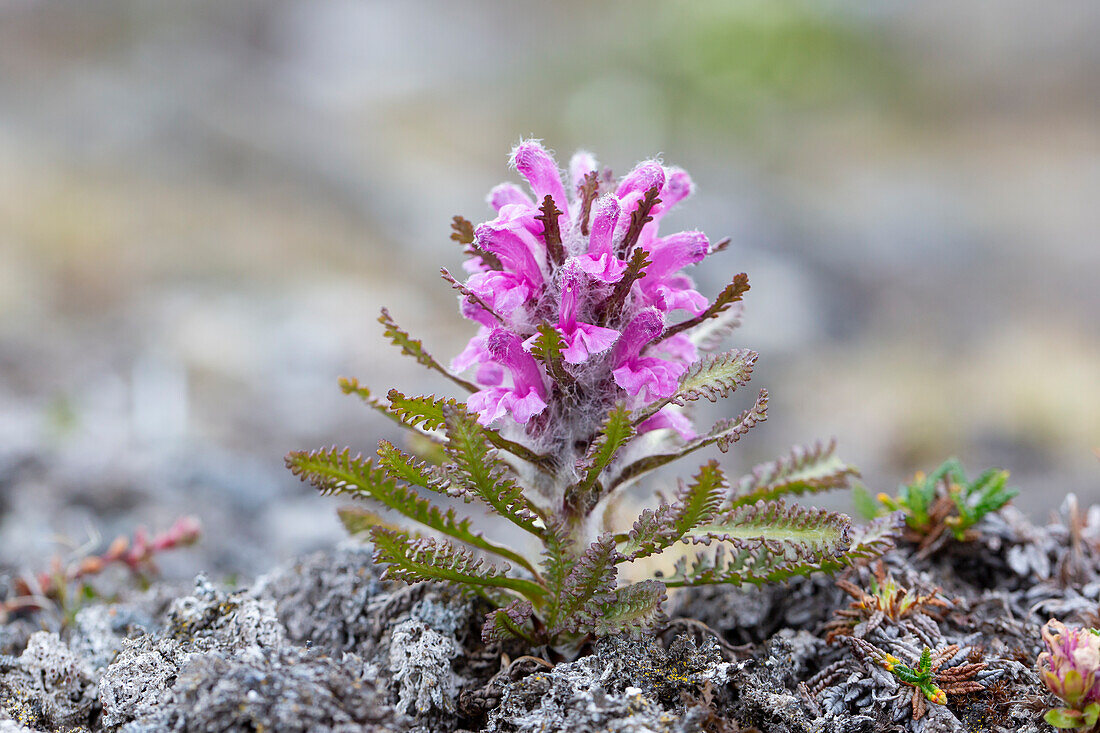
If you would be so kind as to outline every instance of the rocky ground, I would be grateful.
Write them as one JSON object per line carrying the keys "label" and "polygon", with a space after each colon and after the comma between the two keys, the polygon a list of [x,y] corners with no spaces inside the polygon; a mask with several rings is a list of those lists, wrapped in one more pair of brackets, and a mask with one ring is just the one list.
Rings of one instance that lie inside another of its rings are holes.
{"label": "rocky ground", "polygon": [[[672,596],[667,627],[655,636],[597,639],[570,661],[549,650],[481,642],[480,621],[486,608],[443,587],[398,585],[380,580],[367,549],[352,545],[299,558],[234,591],[199,576],[189,588],[166,583],[124,592],[113,603],[88,602],[65,619],[52,609],[11,613],[0,628],[0,731],[492,731],[648,732],[653,731],[761,731],[765,733],[887,731],[1050,731],[1040,716],[1053,703],[1034,673],[1041,624],[1049,618],[1095,623],[1100,585],[1100,510],[1082,514],[1069,499],[1056,523],[1035,527],[1011,508],[983,520],[977,538],[968,543],[947,542],[924,556],[904,542],[877,566],[858,568],[839,579],[819,577],[757,591],[709,587]],[[885,652],[915,667],[924,647],[931,649],[947,705],[930,702],[882,666]],[[859,606],[877,586],[883,599],[892,584],[917,603],[906,613],[876,618]]]}

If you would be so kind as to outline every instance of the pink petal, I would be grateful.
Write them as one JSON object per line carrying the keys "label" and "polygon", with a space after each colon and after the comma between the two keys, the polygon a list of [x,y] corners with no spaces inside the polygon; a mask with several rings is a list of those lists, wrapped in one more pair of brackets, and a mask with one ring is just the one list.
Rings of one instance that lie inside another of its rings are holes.
{"label": "pink petal", "polygon": [[501,387],[490,387],[471,394],[467,400],[467,405],[470,410],[475,412],[479,415],[478,422],[483,425],[488,425],[507,414],[507,406],[504,401],[505,397],[512,393],[508,389]]}
{"label": "pink petal", "polygon": [[680,377],[687,368],[681,364],[652,357],[642,357],[629,360],[613,371],[613,377],[616,383],[631,395],[641,395],[645,401],[651,401],[672,396],[677,391]]}
{"label": "pink petal", "polygon": [[663,285],[652,291],[655,303],[658,307],[667,312],[678,310],[685,310],[695,315],[701,314],[707,307],[709,302],[706,297],[694,289],[688,288],[682,289]]}
{"label": "pink petal", "polygon": [[489,386],[498,386],[502,384],[504,379],[504,369],[497,363],[490,361],[486,361],[479,366],[475,374],[476,383]]}
{"label": "pink petal", "polygon": [[577,322],[577,331],[580,335],[589,354],[599,354],[613,346],[620,336],[617,330],[580,322]]}
{"label": "pink petal", "polygon": [[536,286],[542,284],[543,276],[540,261],[543,257],[536,258],[536,253],[542,254],[544,250],[542,243],[529,231],[523,222],[513,215],[518,212],[519,207],[508,205],[503,208],[497,220],[479,225],[475,230],[475,236],[479,247],[498,256],[505,268],[511,272],[520,275],[532,285]]}
{"label": "pink petal", "polygon": [[644,195],[647,191],[655,186],[659,189],[664,186],[665,180],[664,167],[657,161],[651,160],[640,163],[622,179],[616,191],[616,195],[621,199],[625,199],[633,195],[640,194]]}
{"label": "pink petal", "polygon": [[536,140],[524,140],[514,149],[512,155],[512,164],[527,180],[535,196],[537,204],[541,204],[544,197],[550,195],[559,209],[568,216],[568,202],[557,165],[550,153]]}
{"label": "pink petal", "polygon": [[690,420],[681,412],[670,407],[666,407],[659,411],[651,417],[639,424],[637,430],[639,434],[658,429],[670,429],[675,431],[685,442],[694,439],[697,435]]}
{"label": "pink petal", "polygon": [[491,190],[486,200],[494,209],[498,211],[506,205],[522,205],[535,210],[537,207],[527,194],[514,184],[505,182],[498,185]]}
{"label": "pink petal", "polygon": [[610,253],[606,253],[597,256],[593,255],[581,255],[578,259],[578,267],[591,277],[601,282],[610,284],[619,282],[627,268],[627,264]]}
{"label": "pink petal", "polygon": [[616,330],[578,322],[572,332],[564,334],[568,346],[562,351],[565,362],[572,364],[582,363],[592,355],[602,353],[611,347],[618,338],[619,334]]}
{"label": "pink petal", "polygon": [[547,407],[547,403],[533,389],[520,398],[514,391],[509,398],[511,411],[514,419],[521,424],[525,423],[532,417],[542,412]]}
{"label": "pink petal", "polygon": [[476,336],[472,337],[463,351],[454,357],[449,365],[452,372],[461,373],[474,364],[490,360],[491,356],[487,350],[485,340],[488,333],[487,329],[481,328]]}
{"label": "pink petal", "polygon": [[597,256],[613,252],[612,247],[616,226],[621,214],[620,202],[616,196],[608,194],[597,199],[593,208],[588,251],[590,255]]}
{"label": "pink petal", "polygon": [[685,267],[699,262],[705,258],[709,251],[709,242],[704,233],[697,231],[685,231],[660,238],[647,247],[652,264],[646,269],[645,280],[664,280]]}

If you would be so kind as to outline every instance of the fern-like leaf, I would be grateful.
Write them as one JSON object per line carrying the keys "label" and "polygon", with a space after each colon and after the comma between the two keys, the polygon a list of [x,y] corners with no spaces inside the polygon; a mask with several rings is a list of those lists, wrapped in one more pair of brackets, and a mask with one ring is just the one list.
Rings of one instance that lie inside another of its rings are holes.
{"label": "fern-like leaf", "polygon": [[452,481],[461,483],[470,494],[475,496],[488,505],[497,513],[528,532],[540,537],[544,534],[538,524],[540,517],[538,510],[523,494],[521,488],[507,475],[508,467],[497,458],[487,438],[486,431],[462,406],[448,405],[443,408],[447,438],[446,450],[457,470],[452,474]]}
{"label": "fern-like leaf", "polygon": [[506,576],[508,566],[498,567],[449,542],[426,538],[414,539],[404,532],[375,526],[370,531],[375,550],[374,562],[386,566],[383,578],[411,583],[434,581],[449,583],[461,589],[468,586],[507,589],[521,594],[532,601],[545,596],[545,590],[535,582]]}
{"label": "fern-like leaf", "polygon": [[552,625],[552,633],[563,631],[574,631],[593,625],[606,598],[615,589],[616,566],[622,559],[617,550],[613,535],[607,532],[591,545],[577,561],[565,579]]}
{"label": "fern-like leaf", "polygon": [[488,614],[482,628],[482,639],[486,644],[495,641],[503,641],[513,638],[518,638],[534,645],[532,617],[534,610],[532,604],[528,601],[515,599],[505,607],[494,610]]}
{"label": "fern-like leaf", "polygon": [[705,358],[697,363],[684,375],[676,392],[667,398],[648,405],[635,419],[636,423],[643,421],[654,414],[668,404],[684,405],[688,401],[693,401],[704,398],[714,403],[720,397],[726,397],[737,389],[750,381],[758,354],[752,350],[740,349]]}
{"label": "fern-like leaf", "polygon": [[452,233],[449,237],[460,244],[464,245],[463,251],[468,256],[481,258],[483,264],[490,269],[500,271],[504,269],[503,265],[497,256],[480,248],[476,243],[476,239],[474,225],[468,220],[460,216],[454,216],[452,220]]}
{"label": "fern-like leaf", "polygon": [[781,499],[739,507],[723,512],[712,520],[685,532],[682,541],[698,544],[709,544],[713,541],[728,542],[737,545],[760,545],[791,560],[817,555],[834,556],[849,549],[851,521],[846,515],[830,511],[785,504]]}
{"label": "fern-like leaf", "polygon": [[551,195],[547,194],[539,208],[541,214],[534,219],[543,224],[543,239],[546,246],[548,258],[552,265],[559,266],[563,264],[566,254],[562,242],[559,225],[559,217],[564,213],[557,208]]}
{"label": "fern-like leaf", "polygon": [[786,507],[781,501],[763,502],[751,507],[740,507],[729,512],[718,521],[692,531],[684,539],[705,544],[718,541],[716,550],[698,553],[690,564],[685,557],[678,560],[674,573],[665,583],[670,587],[718,583],[742,584],[746,583],[759,584],[784,580],[822,570],[831,565],[839,566],[850,547],[850,522],[846,516],[821,510]]}
{"label": "fern-like leaf", "polygon": [[654,630],[663,619],[662,606],[666,598],[665,586],[661,582],[654,580],[648,580],[615,589],[611,600],[600,604],[600,608],[591,629],[598,636],[625,632],[634,633]]}
{"label": "fern-like leaf", "polygon": [[618,403],[610,411],[601,428],[598,436],[591,444],[585,457],[577,468],[585,472],[583,478],[567,491],[567,496],[584,497],[590,494],[606,468],[614,459],[622,447],[626,445],[636,434],[630,412],[623,403]]}
{"label": "fern-like leaf", "polygon": [[717,445],[722,452],[726,452],[730,444],[737,441],[752,428],[767,419],[768,392],[762,389],[753,407],[743,412],[736,418],[718,421],[708,433],[688,442],[673,452],[649,455],[626,466],[612,482],[611,489],[638,476],[667,464],[709,445]]}
{"label": "fern-like leaf", "polygon": [[402,424],[411,427],[418,427],[428,430],[435,430],[441,428],[444,423],[443,407],[459,404],[454,398],[437,398],[433,396],[413,396],[409,397],[392,388],[387,395],[389,402],[387,409]]}
{"label": "fern-like leaf", "polygon": [[716,514],[728,491],[724,476],[716,461],[712,460],[701,467],[693,482],[679,489],[675,501],[670,504],[663,504],[655,510],[646,509],[634,524],[619,551],[627,560],[635,560],[655,554],[672,545],[691,530],[711,520]]}
{"label": "fern-like leaf", "polygon": [[[385,409],[402,425],[429,431],[441,428],[445,425],[445,409],[456,409],[462,404],[451,398],[436,398],[432,396],[420,396],[408,397],[396,390],[390,390],[388,396],[389,404]],[[494,447],[507,451],[513,455],[534,465],[542,471],[550,471],[551,459],[547,456],[538,454],[527,447],[505,438],[492,428],[482,428],[483,435]]]}
{"label": "fern-like leaf", "polygon": [[371,501],[401,514],[411,520],[469,545],[515,562],[538,577],[530,562],[509,548],[495,544],[471,529],[471,520],[467,518],[459,519],[452,508],[444,511],[406,486],[401,485],[382,467],[375,468],[371,460],[358,455],[352,456],[349,449],[340,450],[334,447],[328,450],[290,453],[286,459],[287,467],[304,481],[308,481],[324,494],[344,494]]}
{"label": "fern-like leaf", "polygon": [[421,421],[410,421],[405,419],[402,414],[391,409],[392,399],[392,394],[399,394],[395,390],[391,390],[391,402],[384,401],[374,396],[366,386],[360,385],[357,379],[340,377],[338,381],[339,386],[342,392],[347,395],[352,395],[360,399],[365,405],[377,411],[403,428],[414,431],[419,435],[438,444],[439,438],[431,433],[430,427],[421,426]]}
{"label": "fern-like leaf", "polygon": [[645,194],[631,214],[631,221],[626,233],[617,248],[617,254],[621,260],[627,257],[638,240],[645,225],[653,219],[650,214],[654,206],[662,201],[658,198],[660,191],[660,186],[652,186]]}
{"label": "fern-like leaf", "polygon": [[555,600],[560,598],[562,589],[570,569],[569,536],[569,529],[565,522],[559,518],[551,518],[543,531],[543,559],[540,564],[544,583]]}
{"label": "fern-like leaf", "polygon": [[750,288],[747,275],[743,272],[734,277],[733,281],[723,289],[703,313],[669,328],[660,337],[664,339],[695,327],[709,319],[716,317],[735,303],[739,302]]}
{"label": "fern-like leaf", "polygon": [[423,366],[435,371],[469,392],[478,392],[478,386],[455,375],[441,365],[425,350],[421,341],[414,339],[397,325],[386,308],[382,308],[378,321],[383,325],[385,336],[406,355],[410,356]]}
{"label": "fern-like leaf", "polygon": [[859,564],[866,564],[871,560],[880,556],[894,547],[901,536],[905,521],[904,513],[899,511],[885,515],[863,525],[853,525],[849,533],[851,545],[847,551],[836,557],[819,561],[815,570],[832,573]]}
{"label": "fern-like leaf", "polygon": [[439,493],[448,493],[449,482],[445,473],[437,467],[424,462],[419,461],[397,448],[390,442],[381,440],[377,452],[379,465],[393,478]]}
{"label": "fern-like leaf", "polygon": [[449,237],[460,244],[467,245],[471,244],[475,242],[475,232],[473,224],[462,216],[456,215],[452,218],[452,233]]}
{"label": "fern-like leaf", "polygon": [[537,333],[530,352],[534,357],[543,363],[552,379],[560,385],[568,385],[573,383],[573,377],[565,370],[564,363],[563,350],[566,346],[565,340],[560,332],[548,323],[541,323],[537,329]]}
{"label": "fern-like leaf", "polygon": [[752,504],[760,500],[769,500],[788,495],[798,495],[848,487],[849,478],[860,475],[856,469],[839,458],[835,451],[835,440],[827,444],[818,444],[809,448],[795,447],[788,457],[756,466],[752,473],[739,480],[735,495],[731,499],[730,507]]}

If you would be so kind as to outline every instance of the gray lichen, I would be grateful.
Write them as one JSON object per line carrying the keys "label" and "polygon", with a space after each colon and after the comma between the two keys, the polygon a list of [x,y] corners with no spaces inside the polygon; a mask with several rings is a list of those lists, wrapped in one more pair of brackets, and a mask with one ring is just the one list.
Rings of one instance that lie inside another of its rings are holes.
{"label": "gray lichen", "polygon": [[18,661],[18,668],[8,672],[1,684],[6,688],[2,697],[7,702],[8,712],[19,723],[53,728],[74,727],[86,722],[96,699],[96,685],[90,668],[86,661],[74,654],[56,633],[43,631],[32,635]]}
{"label": "gray lichen", "polygon": [[500,705],[489,714],[485,732],[490,733],[509,733],[528,730],[565,731],[572,733],[611,731],[615,733],[672,732],[699,730],[700,724],[713,710],[702,699],[704,689],[710,694],[725,688],[739,666],[723,661],[713,643],[698,649],[687,637],[681,637],[666,651],[652,638],[640,640],[613,637],[599,641],[595,654],[505,684]]}
{"label": "gray lichen", "polygon": [[399,624],[392,632],[389,654],[389,669],[398,688],[398,709],[406,713],[423,715],[433,710],[450,713],[454,712],[457,693],[456,677],[451,670],[451,661],[460,652],[453,638],[434,630],[418,619],[409,619]]}

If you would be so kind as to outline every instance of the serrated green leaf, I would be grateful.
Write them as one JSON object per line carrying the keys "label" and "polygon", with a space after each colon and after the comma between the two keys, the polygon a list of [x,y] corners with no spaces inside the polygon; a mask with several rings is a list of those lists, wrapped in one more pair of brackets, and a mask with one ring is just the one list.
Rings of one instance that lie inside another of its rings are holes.
{"label": "serrated green leaf", "polygon": [[545,596],[545,590],[534,582],[506,576],[508,567],[499,568],[449,542],[426,538],[414,539],[404,532],[374,526],[371,530],[371,539],[375,546],[374,561],[387,567],[382,578],[414,583],[428,581],[436,581],[450,583],[461,589],[465,586],[499,588],[518,592],[533,601]]}
{"label": "serrated green leaf", "polygon": [[543,559],[540,564],[545,585],[555,599],[559,599],[567,575],[570,569],[569,532],[565,522],[558,518],[549,521],[543,531]]}
{"label": "serrated green leaf", "polygon": [[516,599],[507,606],[493,611],[488,614],[482,628],[482,640],[486,643],[494,641],[504,641],[514,637],[523,640],[533,645],[537,643],[534,638],[534,629],[531,621],[534,609],[530,602]]}
{"label": "serrated green leaf", "polygon": [[385,336],[406,355],[410,356],[423,366],[435,371],[469,392],[477,392],[479,387],[453,374],[441,365],[425,350],[421,341],[414,339],[397,325],[386,308],[382,308],[378,321],[383,325]]}
{"label": "serrated green leaf", "polygon": [[846,552],[837,557],[820,561],[816,569],[822,572],[832,573],[878,557],[895,547],[905,522],[902,512],[893,512],[862,525],[853,525],[849,533],[850,545]]}
{"label": "serrated green leaf", "polygon": [[575,631],[594,623],[599,610],[599,599],[612,592],[615,586],[616,565],[623,558],[618,554],[613,536],[608,532],[591,544],[573,566],[565,580],[551,624],[552,633],[563,631]]}
{"label": "serrated green leaf", "polygon": [[712,460],[702,467],[692,483],[681,487],[673,504],[663,504],[655,510],[645,510],[634,524],[619,550],[626,560],[635,560],[658,553],[683,538],[686,533],[713,518],[726,496],[728,489],[724,476],[716,461]]}
{"label": "serrated green leaf", "polygon": [[312,484],[324,494],[344,494],[371,501],[399,513],[413,521],[472,546],[508,559],[522,566],[537,576],[530,562],[514,551],[491,542],[470,528],[471,520],[467,518],[459,519],[453,508],[444,511],[406,486],[401,485],[382,468],[375,468],[371,460],[358,455],[352,456],[349,449],[340,450],[333,448],[328,450],[290,453],[286,459],[286,464],[295,475]]}
{"label": "serrated green leaf", "polygon": [[564,358],[562,352],[566,346],[563,336],[558,330],[548,323],[541,323],[537,329],[537,333],[530,352],[535,358],[542,362],[551,378],[560,385],[571,384],[574,380],[564,367]]}
{"label": "serrated green leaf", "polygon": [[679,560],[674,575],[665,582],[670,587],[718,583],[734,584],[775,582],[821,570],[823,563],[836,562],[850,549],[850,522],[845,515],[825,511],[794,506],[788,508],[781,500],[733,509],[716,520],[685,534],[684,541],[707,544],[717,541],[717,550],[699,553],[689,568],[686,559]]}
{"label": "serrated green leaf", "polygon": [[660,581],[648,580],[615,589],[612,599],[599,605],[601,606],[591,630],[598,636],[624,632],[652,631],[659,625],[663,617],[662,606],[666,596],[665,587]]}
{"label": "serrated green leaf", "polygon": [[737,389],[750,381],[758,353],[747,349],[741,349],[703,358],[689,369],[681,379],[677,391],[669,397],[651,404],[639,412],[635,419],[636,424],[646,420],[668,404],[684,405],[688,401],[693,401],[704,398],[714,403],[720,397],[726,397]]}
{"label": "serrated green leaf", "polygon": [[847,487],[850,478],[859,475],[856,469],[839,458],[835,452],[835,443],[817,445],[810,448],[795,447],[786,458],[759,465],[749,474],[739,480],[737,490],[730,502],[731,507],[754,503],[760,500],[769,500],[788,495],[797,495]]}
{"label": "serrated green leaf", "polygon": [[539,525],[540,515],[536,507],[523,495],[522,490],[508,475],[508,467],[496,457],[495,452],[491,447],[485,429],[461,406],[448,405],[443,407],[445,432],[447,436],[446,451],[457,469],[451,476],[452,482],[461,484],[465,489],[491,507],[496,513],[529,532],[541,538],[544,534]]}
{"label": "serrated green leaf", "polygon": [[593,490],[603,472],[614,459],[618,453],[636,434],[630,412],[623,403],[617,403],[611,410],[602,425],[598,437],[593,441],[581,466],[585,470],[583,478],[567,491],[567,495],[582,497],[589,495]]}
{"label": "serrated green leaf", "polygon": [[[396,390],[390,390],[388,394],[389,404],[384,408],[403,426],[435,431],[445,425],[445,408],[457,408],[465,406],[452,398],[436,398],[432,396],[420,396],[408,397]],[[542,471],[547,472],[551,470],[552,460],[547,456],[538,454],[527,447],[505,438],[496,430],[489,428],[482,428],[482,432],[486,440],[495,447],[507,451],[513,455],[532,464]]]}
{"label": "serrated green leaf", "polygon": [[820,509],[785,504],[781,499],[732,508],[708,522],[686,532],[682,541],[707,544],[711,541],[761,543],[793,560],[802,553],[812,554],[825,553],[840,554],[850,547],[849,531],[851,526],[850,519],[845,515]]}
{"label": "serrated green leaf", "polygon": [[407,396],[395,389],[391,389],[387,395],[389,402],[388,409],[402,424],[413,427],[422,427],[427,430],[434,430],[442,427],[444,423],[443,407],[460,404],[453,398],[437,398],[433,396]]}
{"label": "serrated green leaf", "polygon": [[439,468],[417,460],[397,448],[390,442],[381,440],[377,452],[379,464],[388,474],[392,478],[439,493],[447,493],[449,482],[445,473]]}

